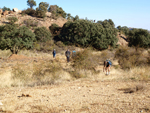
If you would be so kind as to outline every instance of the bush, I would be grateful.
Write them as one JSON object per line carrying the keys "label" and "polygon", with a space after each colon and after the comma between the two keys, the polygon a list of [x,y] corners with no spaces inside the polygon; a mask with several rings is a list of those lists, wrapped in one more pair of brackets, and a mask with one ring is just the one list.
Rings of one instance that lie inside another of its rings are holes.
{"label": "bush", "polygon": [[[27,64],[16,64],[16,65],[12,67],[12,79],[15,81],[19,80],[20,82],[20,84],[25,85],[32,79],[29,77],[30,75],[31,74],[29,68],[28,70],[28,66],[25,65]],[[18,83],[15,82],[11,85],[14,86],[18,86]]]}
{"label": "bush", "polygon": [[2,31],[1,30],[0,41],[0,48],[4,50],[5,49],[9,49],[13,54],[17,54],[19,50],[23,49],[26,48],[24,49],[29,49],[33,47],[33,43],[35,40],[35,34],[30,30],[26,27],[24,26],[22,26],[18,28],[17,27],[16,25],[5,25]]}
{"label": "bush", "polygon": [[37,27],[38,26],[38,22],[36,21],[30,20],[32,19],[26,19],[28,20],[24,20],[24,24],[28,27],[31,27],[29,26],[33,27]]}
{"label": "bush", "polygon": [[55,35],[56,33],[57,35],[59,30],[60,32],[60,28],[57,24],[53,23],[55,24],[52,24],[49,28],[51,32],[51,33]]}
{"label": "bush", "polygon": [[52,40],[45,42],[35,42],[34,45],[34,49],[38,51],[48,52],[53,50],[54,45],[54,41]]}
{"label": "bush", "polygon": [[36,15],[36,11],[34,9],[30,8],[27,9],[22,11],[22,15],[28,14],[27,15],[35,16]]}
{"label": "bush", "polygon": [[[70,21],[66,22],[62,28],[62,29],[59,36],[59,40],[63,41],[66,44],[73,45],[71,44],[78,45],[79,45],[83,47],[87,47],[91,46],[95,48],[100,50],[105,49],[107,49],[109,45],[113,47],[115,47],[117,42],[118,41],[116,37],[117,33],[115,28],[111,26],[114,26],[110,24],[108,24],[106,28],[102,25],[98,23],[94,23],[90,21],[86,20],[77,20],[73,22]],[[108,21],[107,23],[109,23]]]}
{"label": "bush", "polygon": [[64,17],[62,18],[66,18],[66,14],[67,15],[65,11],[60,7],[56,5],[51,5],[48,10],[48,11],[52,13],[53,17],[55,18],[59,16]]}
{"label": "bush", "polygon": [[15,17],[9,17],[7,18],[10,22],[10,24],[13,24],[17,21],[19,20]]}
{"label": "bush", "polygon": [[57,44],[56,45],[61,48],[64,48],[66,46],[62,43],[64,42],[59,41],[55,43]]}
{"label": "bush", "polygon": [[129,46],[133,46],[137,47],[148,48],[150,47],[150,34],[147,30],[141,29],[134,29],[130,31],[129,34],[128,38],[129,40]]}
{"label": "bush", "polygon": [[147,65],[147,58],[142,56],[143,49],[138,48],[138,49],[126,47],[122,47],[118,48],[118,49],[115,54],[115,58],[117,58],[119,62],[119,63],[123,69],[128,69],[138,66],[143,66]]}
{"label": "bush", "polygon": [[[38,81],[38,84],[42,83],[42,85],[46,84],[49,83],[47,84],[52,84],[56,81],[55,80],[59,79],[59,74],[58,74],[62,69],[60,66],[60,64],[56,62],[51,61],[47,61],[45,62],[41,62],[38,64],[35,63],[33,66],[33,72],[32,77],[33,79]],[[46,78],[48,77],[48,79],[44,79]]]}
{"label": "bush", "polygon": [[40,7],[36,8],[36,16],[42,18],[46,17],[47,7],[48,9],[49,4],[45,2],[40,2],[39,6]]}
{"label": "bush", "polygon": [[84,69],[91,70],[95,70],[95,67],[98,65],[99,61],[98,56],[97,58],[95,54],[94,56],[91,51],[92,50],[86,49],[85,50],[77,52],[75,57],[73,57],[73,67],[76,69],[82,69],[80,70]]}
{"label": "bush", "polygon": [[34,32],[35,33],[35,37],[38,42],[45,42],[49,40],[51,40],[52,37],[50,36],[52,36],[49,30],[45,27],[38,27],[40,28],[36,28]]}

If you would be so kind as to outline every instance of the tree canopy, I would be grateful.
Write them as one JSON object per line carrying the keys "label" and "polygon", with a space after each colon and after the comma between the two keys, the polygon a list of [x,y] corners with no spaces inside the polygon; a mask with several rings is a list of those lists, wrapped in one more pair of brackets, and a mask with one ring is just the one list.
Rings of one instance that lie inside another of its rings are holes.
{"label": "tree canopy", "polygon": [[19,50],[23,49],[24,48],[28,49],[31,48],[32,48],[33,44],[34,39],[35,41],[35,36],[33,32],[26,27],[24,26],[20,26],[22,27],[17,28],[17,26],[8,24],[6,25],[2,27],[1,27],[0,31],[1,29],[0,38],[0,48],[3,49],[9,49],[13,54],[17,54]]}
{"label": "tree canopy", "polygon": [[67,14],[62,8],[56,5],[51,5],[48,10],[50,12],[54,15],[56,16],[60,16],[64,18],[66,18]]}
{"label": "tree canopy", "polygon": [[150,47],[150,34],[147,30],[141,29],[134,29],[130,30],[128,37],[129,41],[129,46],[135,46],[138,47],[136,46],[146,48]]}
{"label": "tree canopy", "polygon": [[31,9],[32,8],[34,7],[32,6],[36,6],[36,1],[32,0],[28,0],[27,3],[28,7],[29,5]]}
{"label": "tree canopy", "polygon": [[38,27],[40,28],[36,28],[35,31],[34,30],[36,40],[40,42],[45,42],[49,40],[51,40],[51,36],[52,36],[49,30],[45,27]]}
{"label": "tree canopy", "polygon": [[41,2],[40,1],[39,6],[40,7],[36,8],[36,15],[39,17],[44,18],[46,15],[47,10],[48,11],[49,4],[46,2]]}
{"label": "tree canopy", "polygon": [[116,29],[114,28],[114,24],[111,23],[111,25],[107,20],[103,22],[105,25],[97,23],[94,23],[88,20],[77,20],[73,22],[71,21],[66,22],[62,28],[61,32],[59,36],[59,39],[63,41],[64,43],[69,44],[79,45],[83,47],[86,47],[91,46],[97,49],[107,49],[109,45],[115,47],[115,46],[117,42],[118,41],[116,37],[117,33]]}

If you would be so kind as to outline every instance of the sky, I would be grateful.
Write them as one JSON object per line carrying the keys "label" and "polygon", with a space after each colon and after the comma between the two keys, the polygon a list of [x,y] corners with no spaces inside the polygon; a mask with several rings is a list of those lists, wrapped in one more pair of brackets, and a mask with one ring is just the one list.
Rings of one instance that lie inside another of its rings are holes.
{"label": "sky", "polygon": [[[33,8],[36,9],[38,7],[40,2],[46,2],[50,4],[48,5],[56,5],[63,8],[63,9],[66,13],[70,13],[74,18],[77,14],[79,17],[79,18],[84,19],[95,20],[96,22],[100,20],[103,21],[106,19],[112,19],[116,27],[120,25],[121,27],[125,26],[135,28],[140,28],[148,30],[150,30],[150,0],[33,0],[36,1],[37,6],[36,6]],[[0,8],[3,8],[4,6],[11,9],[16,8],[20,9],[18,10],[23,10],[29,8],[29,7],[27,4],[27,0],[0,0]]]}

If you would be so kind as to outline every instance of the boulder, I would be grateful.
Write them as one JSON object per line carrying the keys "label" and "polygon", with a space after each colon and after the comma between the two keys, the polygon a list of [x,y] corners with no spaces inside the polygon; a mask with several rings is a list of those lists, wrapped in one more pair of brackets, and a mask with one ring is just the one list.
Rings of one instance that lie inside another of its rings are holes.
{"label": "boulder", "polygon": [[22,13],[22,10],[18,10],[18,13]]}
{"label": "boulder", "polygon": [[9,10],[8,12],[7,10],[3,12],[4,17],[5,16],[8,15]]}
{"label": "boulder", "polygon": [[46,12],[46,16],[49,17],[51,17],[51,12]]}
{"label": "boulder", "polygon": [[13,8],[14,13],[15,12],[16,12],[20,11],[16,8]]}

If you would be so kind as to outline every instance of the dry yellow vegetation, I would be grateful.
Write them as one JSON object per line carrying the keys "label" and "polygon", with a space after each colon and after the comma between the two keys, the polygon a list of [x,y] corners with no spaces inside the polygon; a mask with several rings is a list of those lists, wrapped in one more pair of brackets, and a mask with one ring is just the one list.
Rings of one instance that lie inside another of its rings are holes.
{"label": "dry yellow vegetation", "polygon": [[[111,67],[111,74],[106,76],[103,70],[103,66],[100,61],[99,64],[95,69],[97,70],[97,73],[93,73],[92,71],[88,70],[80,70],[79,74],[87,75],[83,77],[78,79],[74,78],[68,70],[74,70],[71,66],[71,62],[67,64],[66,59],[64,54],[57,54],[54,60],[51,53],[35,53],[27,51],[23,51],[16,55],[12,55],[9,57],[10,53],[7,51],[3,51],[3,54],[0,54],[1,57],[0,62],[0,103],[3,105],[0,105],[0,112],[13,113],[23,113],[27,112],[32,113],[92,113],[111,113],[109,112],[118,113],[137,113],[141,112],[146,113],[150,112],[150,80],[149,67],[145,67],[141,68],[137,67],[126,71],[119,68],[117,60],[113,60],[113,65],[115,65]],[[94,55],[102,53],[100,52],[94,52]],[[105,55],[105,53],[102,54]]]}

